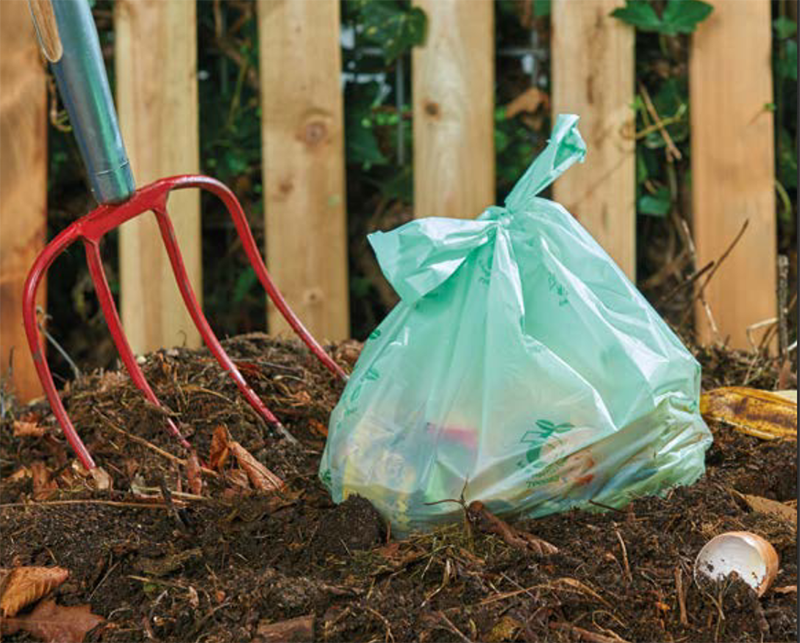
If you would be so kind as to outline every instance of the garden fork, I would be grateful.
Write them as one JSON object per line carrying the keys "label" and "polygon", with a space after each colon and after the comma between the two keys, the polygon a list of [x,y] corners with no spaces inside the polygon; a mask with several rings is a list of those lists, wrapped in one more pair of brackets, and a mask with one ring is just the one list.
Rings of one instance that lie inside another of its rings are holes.
{"label": "garden fork", "polygon": [[[344,379],[348,376],[308,332],[277,289],[265,266],[241,206],[234,194],[219,181],[205,176],[183,175],[158,180],[137,190],[120,132],[101,53],[97,32],[87,0],[29,0],[40,45],[53,70],[62,99],[67,109],[88,174],[91,189],[100,206],[73,223],[48,244],[35,261],[25,283],[23,299],[23,315],[26,334],[37,372],[50,405],[60,424],[69,443],[85,468],[91,471],[96,464],[74,427],[59,396],[43,352],[36,314],[36,293],[43,277],[56,258],[76,241],[83,242],[90,274],[102,311],[121,359],[134,383],[152,404],[162,406],[142,373],[125,335],[103,267],[99,244],[105,234],[126,222],[147,212],[154,213],[182,297],[193,321],[207,346],[250,404],[263,419],[289,439],[294,439],[247,383],[216,337],[202,311],[190,283],[167,209],[168,197],[172,191],[193,188],[207,191],[219,198],[232,218],[250,264],[275,305],[312,352],[331,372]],[[166,418],[166,428],[185,447],[190,447],[171,418]]]}

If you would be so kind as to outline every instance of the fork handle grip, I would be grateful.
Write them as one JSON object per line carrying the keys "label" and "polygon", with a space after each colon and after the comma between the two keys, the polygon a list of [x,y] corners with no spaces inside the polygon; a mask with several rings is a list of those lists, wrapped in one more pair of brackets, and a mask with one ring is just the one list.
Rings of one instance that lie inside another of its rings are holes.
{"label": "fork handle grip", "polygon": [[101,51],[97,30],[87,0],[52,0],[52,7],[63,54],[51,66],[63,101],[67,110],[87,172],[91,189],[100,204],[124,202],[135,192],[136,186],[120,130]]}

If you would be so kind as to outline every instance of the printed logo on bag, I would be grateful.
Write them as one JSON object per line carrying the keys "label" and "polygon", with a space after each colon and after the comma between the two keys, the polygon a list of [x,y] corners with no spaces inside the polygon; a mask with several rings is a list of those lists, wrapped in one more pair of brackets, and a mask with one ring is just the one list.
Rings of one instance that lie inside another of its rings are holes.
{"label": "printed logo on bag", "polygon": [[539,460],[541,449],[551,435],[567,432],[575,426],[568,422],[556,424],[549,420],[544,419],[540,419],[535,422],[536,428],[531,430],[526,431],[520,440],[521,443],[533,445],[526,452],[525,461],[517,464],[518,468],[524,468],[529,464]]}
{"label": "printed logo on bag", "polygon": [[548,271],[548,284],[550,292],[557,294],[559,306],[563,306],[569,303],[567,290],[552,271]]}

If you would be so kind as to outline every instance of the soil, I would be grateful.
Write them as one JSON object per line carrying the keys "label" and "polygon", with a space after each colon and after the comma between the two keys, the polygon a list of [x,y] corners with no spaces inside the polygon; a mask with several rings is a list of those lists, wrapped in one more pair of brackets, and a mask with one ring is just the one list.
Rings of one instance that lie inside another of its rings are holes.
{"label": "soil", "polygon": [[[220,426],[287,484],[280,492],[241,491],[232,475],[233,457],[219,476],[205,476],[201,499],[189,494],[184,450],[163,430],[163,413],[147,404],[125,375],[113,371],[95,373],[69,385],[63,395],[70,414],[96,460],[113,478],[113,491],[96,491],[78,467],[45,403],[8,410],[0,426],[2,497],[0,567],[58,564],[70,570],[70,579],[53,594],[58,604],[89,604],[108,621],[88,634],[87,641],[263,641],[271,623],[312,615],[314,640],[327,641],[643,641],[794,641],[797,637],[796,525],[749,509],[736,491],[791,503],[797,496],[796,442],[767,442],[713,425],[715,441],[707,456],[707,474],[693,486],[673,489],[663,497],[640,498],[623,510],[568,513],[514,523],[514,527],[557,545],[559,552],[544,558],[508,545],[502,538],[459,523],[397,541],[367,500],[355,497],[336,507],[316,476],[329,414],[343,387],[298,344],[253,333],[224,343],[253,387],[299,442],[293,445],[258,419],[205,350],[172,349],[148,355],[143,369],[156,394],[173,413],[202,459],[208,456],[214,429]],[[750,530],[769,540],[780,554],[780,570],[772,588],[760,599],[740,581],[697,585],[691,569],[697,552],[713,535],[732,530]],[[746,356],[720,349],[697,351],[704,368],[704,387],[733,383],[774,389],[777,371]],[[31,476],[9,481],[11,475],[40,461],[55,484],[34,486]],[[47,429],[42,437],[14,437],[13,420],[25,419]],[[331,348],[336,360],[349,367],[356,360],[360,345],[350,342]],[[29,634],[18,633],[5,641],[29,641]],[[172,490],[172,505],[164,501],[162,486]]]}

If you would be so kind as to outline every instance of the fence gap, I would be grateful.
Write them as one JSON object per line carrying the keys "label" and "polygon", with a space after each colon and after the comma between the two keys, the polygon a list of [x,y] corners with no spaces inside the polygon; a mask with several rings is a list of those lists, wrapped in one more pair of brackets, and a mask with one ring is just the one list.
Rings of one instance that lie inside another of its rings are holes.
{"label": "fence gap", "polygon": [[635,163],[634,114],[631,105],[634,98],[634,29],[608,15],[623,2],[619,0],[553,0],[551,12],[552,104],[554,113],[575,113],[581,117],[579,128],[588,146],[586,162],[571,169],[554,183],[554,199],[562,204],[574,215],[631,279],[635,279],[636,255]]}
{"label": "fence gap", "polygon": [[[699,340],[705,342],[729,338],[731,347],[746,349],[752,347],[746,333],[749,326],[776,316],[776,219],[773,114],[768,106],[773,100],[771,61],[771,26],[770,3],[765,1],[740,2],[728,0],[714,3],[714,11],[693,36],[690,60],[692,204],[698,268],[719,259],[748,220],[747,230],[709,283],[704,295],[718,332],[714,328],[703,304],[699,302],[695,314]],[[761,328],[752,334],[756,342],[765,329]]]}
{"label": "fence gap", "polygon": [[[39,56],[37,42],[27,2],[0,2],[0,84],[4,97],[0,105],[0,138],[2,145],[0,156],[0,231],[0,343],[0,379],[5,380],[13,356],[12,387],[22,402],[41,394],[41,387],[29,352],[22,321],[22,298],[24,281],[37,255],[44,247],[47,231],[47,103],[45,70]],[[39,305],[44,306],[46,290],[43,286],[39,291]]]}
{"label": "fence gap", "polygon": [[494,3],[490,0],[415,0],[415,4],[424,10],[428,19],[427,41],[412,51],[413,126],[414,142],[414,214],[416,218],[431,216],[474,218],[495,201],[494,104]]}
{"label": "fence gap", "polygon": [[[341,84],[340,9],[338,0],[258,0],[258,18],[262,116],[263,178],[265,201],[266,256],[269,269],[288,302],[311,332],[321,339],[340,340],[349,337],[349,288],[348,281],[343,104]],[[271,302],[267,307],[270,333],[288,332],[288,326]]]}
{"label": "fence gap", "polygon": [[[141,186],[164,176],[199,172],[199,130],[198,111],[196,5],[194,1],[118,0],[115,4],[115,43],[116,99],[121,128],[137,184]],[[132,348],[138,353],[175,345],[200,346],[200,338],[180,295],[153,216],[146,215],[124,225],[120,231],[120,267],[122,320]],[[200,202],[198,190],[187,190],[170,195],[168,206],[188,273],[198,299],[202,297],[202,268]]]}

